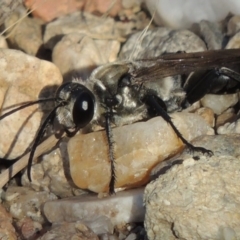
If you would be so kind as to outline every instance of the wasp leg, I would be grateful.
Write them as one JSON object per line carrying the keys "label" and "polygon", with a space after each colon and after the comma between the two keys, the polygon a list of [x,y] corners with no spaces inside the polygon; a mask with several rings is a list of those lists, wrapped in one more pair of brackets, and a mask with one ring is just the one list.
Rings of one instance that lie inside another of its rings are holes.
{"label": "wasp leg", "polygon": [[114,143],[113,137],[111,125],[111,119],[113,115],[114,114],[110,111],[105,114],[105,118],[106,122],[105,127],[107,138],[108,143],[109,147],[109,155],[111,170],[111,176],[109,184],[109,194],[111,194],[111,195],[115,193],[115,187],[116,177],[115,162],[114,147],[115,141]]}
{"label": "wasp leg", "polygon": [[183,108],[186,108],[188,105],[193,103],[199,100],[205,95],[208,93],[214,93],[229,92],[230,90],[235,88],[237,84],[240,84],[240,74],[237,72],[228,68],[223,67],[221,68],[216,68],[211,70],[197,71],[193,73],[190,74],[185,83],[183,87],[186,93],[186,100],[183,104]]}
{"label": "wasp leg", "polygon": [[[202,147],[196,147],[194,146],[186,140],[175,126],[172,121],[171,118],[161,105],[165,104],[164,103],[161,99],[156,96],[152,94],[148,94],[144,97],[144,101],[151,110],[155,112],[155,114],[162,117],[172,128],[176,134],[189,149],[194,152],[195,151],[197,151],[207,155],[212,156],[213,154],[214,153],[210,150],[206,149]],[[162,104],[159,103],[162,102]]]}

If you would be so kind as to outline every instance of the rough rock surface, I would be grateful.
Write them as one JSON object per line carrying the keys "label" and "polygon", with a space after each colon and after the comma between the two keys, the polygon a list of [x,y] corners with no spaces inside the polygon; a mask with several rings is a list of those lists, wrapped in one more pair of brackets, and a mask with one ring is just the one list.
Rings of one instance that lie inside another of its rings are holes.
{"label": "rough rock surface", "polygon": [[43,189],[48,192],[50,192],[62,198],[77,195],[82,195],[83,191],[72,184],[71,176],[67,173],[69,162],[61,157],[66,153],[62,152],[66,150],[66,144],[63,140],[60,146],[61,152],[58,148],[49,153],[44,155],[41,162],[33,165],[31,169],[31,174],[32,180],[30,183],[27,175],[27,171],[25,171],[21,179],[22,186],[27,186],[37,191],[41,191]]}
{"label": "rough rock surface", "polygon": [[197,161],[190,157],[185,153],[175,158],[184,160],[182,164],[171,167],[166,173],[161,175],[154,181],[149,184],[145,189],[145,195],[144,200],[146,207],[145,226],[149,240],[158,239],[191,239],[195,240],[212,239],[240,239],[240,227],[239,223],[240,219],[240,192],[238,184],[240,179],[240,165],[239,152],[240,136],[236,135],[207,136],[196,139],[193,143],[200,146],[209,148],[214,152],[214,156],[210,158],[202,157]]}
{"label": "rough rock surface", "polygon": [[45,191],[37,192],[30,189],[26,187],[13,186],[9,186],[3,197],[5,205],[9,207],[9,211],[14,218],[20,220],[27,216],[27,217],[31,217],[34,221],[41,223],[45,222],[45,221],[41,213],[41,208],[43,203],[49,200],[53,200],[58,198],[53,194]]}
{"label": "rough rock surface", "polygon": [[[23,53],[21,51],[6,49],[0,49],[0,98],[1,114],[2,114],[10,110],[10,107],[19,106],[20,103],[36,100],[40,98],[45,98],[50,96],[54,96],[56,88],[62,81],[62,77],[57,67],[53,64],[49,62],[41,60]],[[48,104],[41,105],[42,109],[40,110],[38,104],[32,106],[21,110],[1,120],[0,129],[0,135],[5,137],[1,140],[0,149],[0,157],[10,158],[9,159],[17,157],[23,153],[25,149],[27,149],[31,143],[41,123],[43,115],[42,110],[49,111],[49,102]],[[54,106],[51,102],[50,106]]]}
{"label": "rough rock surface", "polygon": [[206,46],[204,42],[196,35],[192,32],[185,30],[173,31],[171,28],[160,27],[155,29],[149,30],[142,36],[142,32],[138,32],[130,36],[127,41],[123,46],[119,55],[121,59],[136,59],[156,57],[162,54],[167,53],[175,53],[180,51],[187,52],[195,52],[202,51],[206,50]]}
{"label": "rough rock surface", "polygon": [[[116,187],[130,188],[140,186],[148,182],[150,170],[158,163],[175,154],[183,149],[183,144],[170,126],[161,118],[155,118],[145,122],[141,122],[113,129],[113,138],[115,142],[115,151],[116,183]],[[68,146],[69,160],[71,177],[76,185],[83,189],[88,189],[95,192],[108,192],[108,188],[110,179],[110,164],[108,154],[108,148],[105,131],[91,133],[84,135],[78,135],[70,139]],[[175,125],[187,140],[191,140],[198,136],[206,134],[213,134],[213,130],[209,126],[201,117],[196,114],[186,113],[174,113],[171,116]]]}

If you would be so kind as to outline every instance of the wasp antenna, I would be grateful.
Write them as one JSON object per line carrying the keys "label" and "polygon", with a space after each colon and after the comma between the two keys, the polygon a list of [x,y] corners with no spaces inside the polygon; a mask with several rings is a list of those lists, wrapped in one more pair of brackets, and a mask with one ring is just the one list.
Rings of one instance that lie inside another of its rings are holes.
{"label": "wasp antenna", "polygon": [[16,108],[6,113],[1,116],[0,115],[0,120],[1,120],[10,115],[22,109],[26,108],[35,104],[43,103],[44,102],[55,101],[58,99],[54,98],[50,98],[46,99],[40,99],[36,101],[28,102],[19,107]]}
{"label": "wasp antenna", "polygon": [[56,110],[60,107],[65,105],[67,103],[65,102],[61,102],[52,110],[44,121],[38,132],[33,144],[30,154],[28,162],[27,173],[28,178],[30,182],[32,181],[31,178],[31,167],[35,151],[39,143],[45,132],[48,125],[52,120],[55,116]]}

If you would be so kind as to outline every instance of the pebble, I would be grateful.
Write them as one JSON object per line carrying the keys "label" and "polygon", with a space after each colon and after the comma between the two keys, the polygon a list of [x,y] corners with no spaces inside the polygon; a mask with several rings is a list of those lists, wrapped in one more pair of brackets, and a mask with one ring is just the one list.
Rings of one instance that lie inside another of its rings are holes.
{"label": "pebble", "polygon": [[12,217],[5,209],[1,204],[0,206],[0,238],[2,239],[13,240],[17,240],[17,238],[15,230],[12,224],[13,220]]}
{"label": "pebble", "polygon": [[208,51],[209,50],[217,50],[222,48],[222,45],[224,37],[222,30],[223,27],[221,22],[212,22],[204,20],[203,20],[198,23],[194,24],[193,25],[191,28],[192,31],[199,36],[201,36],[201,39],[206,43]]}
{"label": "pebble", "polygon": [[79,12],[75,12],[66,16],[61,17],[47,24],[46,27],[43,40],[46,48],[52,50],[58,41],[61,40],[64,35],[71,33],[80,33],[93,38],[98,39],[118,40],[122,38],[128,32],[119,31],[116,23],[112,18],[108,17],[101,18],[88,13]]}
{"label": "pebble", "polygon": [[207,108],[204,107],[197,109],[195,113],[202,117],[208,124],[209,126],[213,128],[215,125],[215,118],[213,110],[211,108]]}
{"label": "pebble", "polygon": [[[20,51],[8,49],[0,49],[0,77],[1,81],[0,88],[0,105],[3,110],[2,113],[6,112],[9,107],[17,105],[24,102],[37,100],[39,98],[54,96],[56,88],[62,81],[62,77],[57,67],[53,64],[28,55]],[[39,127],[40,126],[43,115],[42,111],[39,111],[39,106],[37,104],[17,112],[1,120],[0,129],[0,135],[5,137],[1,140],[0,149],[0,157],[10,158],[9,159],[17,157],[23,153],[25,149],[27,149],[32,142]],[[45,104],[42,110],[49,111],[48,107],[53,105]]]}
{"label": "pebble", "polygon": [[240,16],[236,15],[234,16],[232,16],[228,22],[227,25],[227,34],[228,36],[232,36],[236,34],[240,29]]}
{"label": "pebble", "polygon": [[25,171],[21,178],[21,182],[23,186],[29,187],[36,191],[40,191],[43,189],[48,192],[50,192],[61,198],[69,197],[76,195],[80,195],[85,192],[78,188],[76,188],[72,182],[71,176],[67,172],[68,167],[69,163],[68,164],[68,159],[64,159],[62,156],[67,155],[63,152],[66,151],[66,144],[63,139],[61,145],[60,143],[60,148],[54,150],[47,154],[42,157],[42,161],[33,165],[31,171],[32,182],[30,183],[27,175],[27,171]]}
{"label": "pebble", "polygon": [[118,0],[113,2],[110,0],[93,0],[89,1],[85,0],[78,1],[80,0],[61,0],[57,1],[51,0],[46,1],[38,0],[25,0],[24,2],[27,7],[34,10],[32,13],[34,16],[40,18],[46,22],[49,22],[57,18],[67,14],[81,10],[88,11],[86,12],[94,13],[97,15],[102,15],[107,12],[110,16],[115,17],[122,9],[121,0]]}
{"label": "pebble", "polygon": [[[23,51],[29,54],[30,55],[36,56],[38,54],[43,43],[42,38],[42,26],[39,20],[37,19],[32,18],[28,17],[24,17],[22,16],[26,15],[26,10],[23,8],[17,8],[16,10],[12,12],[9,16],[4,22],[5,28],[9,28],[7,32],[8,36],[8,40],[12,48],[18,49]],[[17,25],[13,25],[18,21],[19,21]],[[11,27],[14,26],[14,28]]]}
{"label": "pebble", "polygon": [[208,158],[204,155],[197,161],[187,155],[181,155],[176,159],[183,159],[183,164],[174,165],[164,174],[160,174],[156,180],[146,186],[144,196],[144,201],[146,206],[145,227],[149,240],[156,239],[191,239],[195,240],[210,239],[238,239],[240,236],[239,220],[240,216],[239,203],[240,205],[239,194],[239,189],[238,185],[240,168],[239,161],[239,152],[240,136],[235,134],[235,135],[208,136],[200,137],[192,143],[196,145],[206,147],[214,152],[214,156]]}
{"label": "pebble", "polygon": [[77,77],[85,80],[89,77],[94,68],[100,65],[111,62],[115,61],[120,48],[120,42],[116,40],[104,40],[93,39],[81,33],[71,33],[64,36],[56,45],[53,50],[52,56],[52,60],[60,70],[63,76],[64,76],[64,80],[68,81],[72,79]]}
{"label": "pebble", "polygon": [[229,108],[229,109],[222,113],[221,115],[217,116],[216,121],[216,129],[217,129],[222,126],[226,124],[227,123],[231,122],[236,121],[237,117],[236,113],[235,113],[233,108]]}
{"label": "pebble", "polygon": [[[113,136],[115,144],[115,163],[117,180],[116,185],[117,188],[129,188],[141,186],[149,181],[149,171],[159,162],[175,154],[183,149],[183,144],[169,125],[162,118],[158,117],[145,122],[140,122],[113,129]],[[110,165],[108,155],[108,146],[106,140],[106,131],[101,131],[83,135],[79,134],[69,140],[68,149],[70,169],[70,173],[73,181],[78,188],[87,189],[96,192],[108,192],[108,187],[110,179]],[[213,130],[208,125],[201,117],[196,114],[178,112],[170,115],[175,125],[185,138],[190,141],[196,137],[205,134],[213,134]]]}
{"label": "pebble", "polygon": [[212,109],[215,114],[219,115],[221,114],[229,108],[233,106],[239,101],[238,97],[238,93],[233,93],[235,94],[218,95],[214,94],[206,94],[200,101],[203,107],[207,107]]}
{"label": "pebble", "polygon": [[39,240],[50,240],[54,239],[61,240],[99,240],[98,236],[94,233],[86,226],[80,222],[77,222],[73,223],[63,223],[60,225],[53,226],[49,231],[42,236],[37,239]]}
{"label": "pebble", "polygon": [[[185,52],[192,52],[205,51],[206,47],[205,43],[196,35],[194,33],[187,30],[179,30],[173,31],[172,29],[164,27],[158,27],[160,28],[150,29],[142,35],[142,31],[136,33],[131,35],[123,46],[119,55],[120,59],[130,59],[130,60],[143,58],[144,59],[160,56],[162,54],[168,53]],[[145,50],[148,49],[148,51]]]}
{"label": "pebble", "polygon": [[16,186],[9,186],[4,195],[3,194],[4,203],[9,209],[9,211],[14,218],[18,220],[22,220],[24,217],[28,217],[32,219],[34,221],[40,223],[40,224],[45,223],[45,219],[42,215],[41,212],[41,208],[43,203],[49,200],[57,199],[57,197],[52,193],[47,192],[45,191],[41,191],[37,192],[26,187]]}

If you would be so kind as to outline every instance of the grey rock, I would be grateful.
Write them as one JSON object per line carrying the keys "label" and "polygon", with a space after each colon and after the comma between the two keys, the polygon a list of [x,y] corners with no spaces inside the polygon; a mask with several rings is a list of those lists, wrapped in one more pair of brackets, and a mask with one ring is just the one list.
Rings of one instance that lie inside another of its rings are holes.
{"label": "grey rock", "polygon": [[[68,198],[60,200],[46,202],[44,205],[43,210],[44,213],[49,222],[53,223],[68,222],[73,222],[81,220],[85,222],[92,223],[96,221],[101,217],[108,218],[114,226],[118,224],[136,222],[142,222],[144,218],[145,210],[143,206],[143,188],[135,189],[116,193],[116,195],[111,196],[103,198],[98,198],[97,195],[90,195]],[[111,232],[111,227],[107,222],[108,228],[107,226],[108,232]]]}
{"label": "grey rock", "polygon": [[240,239],[240,233],[239,218],[240,220],[239,177],[240,165],[239,152],[240,136],[236,135],[207,136],[201,137],[193,141],[193,144],[211,149],[215,155],[211,157],[201,156],[199,160],[195,161],[186,151],[174,159],[182,159],[184,163],[174,165],[164,174],[160,174],[158,178],[149,184],[145,189],[144,201],[146,206],[145,226],[149,240],[158,239],[191,239],[195,240],[210,239]]}
{"label": "grey rock", "polygon": [[194,24],[191,28],[192,31],[203,39],[207,46],[207,49],[210,50],[217,50],[222,48],[222,45],[224,36],[222,30],[222,24],[218,22],[212,22],[204,20],[203,20],[198,23],[199,24]]}
{"label": "grey rock", "polygon": [[161,27],[157,28],[146,31],[144,34],[142,32],[138,32],[129,37],[127,41],[123,46],[119,55],[121,59],[139,59],[143,58],[143,59],[155,57],[159,56],[165,53],[175,53],[180,51],[185,52],[192,52],[205,51],[206,47],[205,43],[196,35],[194,33],[187,30],[173,30],[169,28]]}

